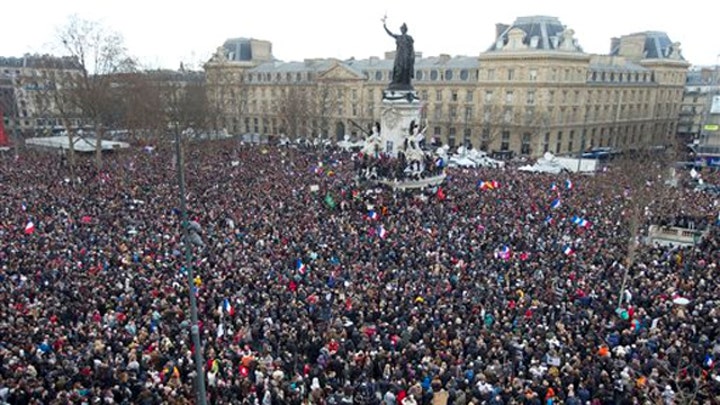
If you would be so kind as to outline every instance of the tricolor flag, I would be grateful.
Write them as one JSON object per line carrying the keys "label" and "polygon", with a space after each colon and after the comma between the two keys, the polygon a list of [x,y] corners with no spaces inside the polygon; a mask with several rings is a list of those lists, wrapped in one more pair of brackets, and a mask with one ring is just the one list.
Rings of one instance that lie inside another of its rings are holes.
{"label": "tricolor flag", "polygon": [[568,180],[565,180],[565,187],[568,191],[569,190],[573,188],[573,184],[571,180],[570,179],[566,179]]}
{"label": "tricolor flag", "polygon": [[558,189],[557,184],[554,182],[553,182],[550,187],[550,190],[553,191],[557,191]]}
{"label": "tricolor flag", "polygon": [[385,239],[387,236],[387,232],[383,225],[380,225],[377,229],[377,233],[380,238]]}
{"label": "tricolor flag", "polygon": [[574,254],[574,251],[571,246],[567,245],[563,248],[563,253],[566,255],[570,256],[570,255]]}
{"label": "tricolor flag", "polygon": [[553,217],[550,215],[548,215],[545,220],[545,223],[550,224],[552,224],[554,221]]}
{"label": "tricolor flag", "polygon": [[23,211],[27,211],[27,206],[25,202],[22,202],[21,205],[21,207]]}
{"label": "tricolor flag", "polygon": [[233,314],[234,316],[234,309],[231,304],[229,300],[226,297],[223,302],[223,308],[224,312],[232,316]]}
{"label": "tricolor flag", "polygon": [[703,365],[708,368],[713,368],[714,364],[714,360],[712,356],[708,354],[709,355],[706,355],[704,360]]}
{"label": "tricolor flag", "polygon": [[35,231],[35,224],[32,222],[34,221],[28,221],[28,222],[25,227],[24,231],[26,235],[30,235],[34,233]]}
{"label": "tricolor flag", "polygon": [[551,206],[550,204],[551,209],[556,209],[560,207],[561,205],[561,201],[559,198],[552,200]]}
{"label": "tricolor flag", "polygon": [[373,220],[377,220],[379,217],[378,213],[373,210],[369,210],[367,215],[369,219]]}
{"label": "tricolor flag", "polygon": [[305,275],[307,271],[307,267],[302,261],[302,259],[298,258],[296,261],[296,269],[300,274]]}
{"label": "tricolor flag", "polygon": [[571,219],[572,223],[573,223],[580,227],[589,228],[591,224],[589,221],[583,218],[577,216],[573,216]]}

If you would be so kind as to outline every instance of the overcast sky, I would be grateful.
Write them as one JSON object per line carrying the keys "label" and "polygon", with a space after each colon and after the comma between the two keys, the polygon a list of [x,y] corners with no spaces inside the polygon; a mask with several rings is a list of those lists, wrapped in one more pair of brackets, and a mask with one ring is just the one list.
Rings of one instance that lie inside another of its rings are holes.
{"label": "overcast sky", "polygon": [[424,1],[418,0],[237,0],[231,1],[209,0],[196,1],[174,0],[9,0],[0,7],[0,56],[21,56],[26,53],[51,52],[57,27],[66,22],[69,15],[76,14],[81,18],[100,21],[103,25],[122,34],[129,52],[150,68],[178,68],[180,61],[198,68],[226,38],[249,37],[272,41],[274,57],[284,61],[318,57],[359,58],[382,56],[385,51],[394,49],[394,41],[384,33],[380,20],[386,12],[388,25],[395,32],[404,21],[409,27],[409,32],[415,39],[416,50],[429,57],[443,53],[454,55],[477,55],[494,43],[495,23],[512,23],[517,16],[542,15],[556,16],[568,27],[575,30],[577,39],[587,53],[608,53],[611,37],[646,30],[666,31],[672,40],[681,42],[683,55],[693,64],[708,65],[717,63],[720,45],[714,32],[717,23],[716,8],[708,0],[686,0],[681,2],[638,0],[603,0],[589,1],[567,0],[544,1],[515,0],[501,1],[461,0]]}

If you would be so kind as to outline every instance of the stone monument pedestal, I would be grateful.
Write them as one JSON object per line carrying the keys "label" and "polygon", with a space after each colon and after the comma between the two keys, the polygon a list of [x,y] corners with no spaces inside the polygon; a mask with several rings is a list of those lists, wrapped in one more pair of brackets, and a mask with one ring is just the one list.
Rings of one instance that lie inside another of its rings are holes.
{"label": "stone monument pedestal", "polygon": [[415,90],[394,90],[388,89],[383,92],[383,96],[381,110],[381,129],[380,133],[382,149],[383,153],[393,157],[397,157],[399,152],[403,148],[405,139],[411,134],[411,122],[419,125],[421,117],[420,107],[421,103]]}

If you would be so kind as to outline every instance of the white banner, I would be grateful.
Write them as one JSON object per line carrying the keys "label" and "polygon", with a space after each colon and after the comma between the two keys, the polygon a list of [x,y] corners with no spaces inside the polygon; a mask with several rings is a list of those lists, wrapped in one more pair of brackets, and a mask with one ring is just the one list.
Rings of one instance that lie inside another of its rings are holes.
{"label": "white banner", "polygon": [[720,114],[720,96],[715,95],[717,96],[713,96],[712,103],[710,111],[711,114]]}

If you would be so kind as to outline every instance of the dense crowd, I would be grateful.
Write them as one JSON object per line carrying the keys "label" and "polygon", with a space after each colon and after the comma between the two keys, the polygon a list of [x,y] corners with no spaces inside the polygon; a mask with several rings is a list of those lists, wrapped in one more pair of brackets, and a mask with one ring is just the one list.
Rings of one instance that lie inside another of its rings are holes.
{"label": "dense crowd", "polygon": [[[90,159],[80,158],[73,169],[56,155],[25,150],[18,160],[4,156],[0,165],[0,404],[126,404],[195,403],[193,351],[202,350],[210,404],[376,404],[393,405],[697,403],[719,400],[720,380],[714,364],[720,357],[719,325],[717,197],[654,181],[636,182],[636,172],[610,168],[594,176],[553,176],[506,169],[451,170],[441,188],[416,194],[356,186],[353,157],[345,153],[242,145],[226,141],[187,147],[188,216],[202,227],[203,247],[194,247],[192,290],[188,288],[174,160],[170,149],[136,150],[107,155],[99,172]],[[695,248],[657,247],[633,243],[629,230],[639,220],[639,243],[651,218],[709,218],[709,233]],[[202,348],[191,345],[188,296],[197,295]]]}

